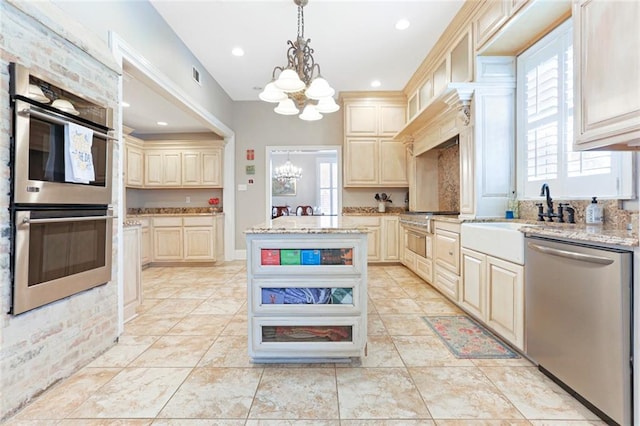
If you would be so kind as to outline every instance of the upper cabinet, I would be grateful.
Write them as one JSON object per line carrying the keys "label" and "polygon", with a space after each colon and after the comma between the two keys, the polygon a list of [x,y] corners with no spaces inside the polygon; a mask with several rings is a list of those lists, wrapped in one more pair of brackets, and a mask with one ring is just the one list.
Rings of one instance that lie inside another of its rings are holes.
{"label": "upper cabinet", "polygon": [[376,99],[374,100],[370,99],[354,101],[344,99],[345,115],[345,136],[393,136],[404,126],[405,118],[405,105],[392,100]]}
{"label": "upper cabinet", "polygon": [[488,0],[485,4],[477,17],[474,24],[475,32],[476,46],[480,48],[489,41],[508,19],[510,13],[512,0]]}
{"label": "upper cabinet", "polygon": [[188,187],[217,188],[223,188],[223,152],[222,141],[143,141],[130,137],[126,137],[126,163],[125,186],[136,188],[184,188]]}
{"label": "upper cabinet", "polygon": [[612,149],[640,149],[640,54],[640,38],[634,32],[640,19],[640,1],[581,0],[574,3],[574,74],[576,78],[575,90],[574,115],[575,149],[582,150],[603,148]]}
{"label": "upper cabinet", "polygon": [[406,113],[406,103],[404,97],[399,93],[381,95],[373,93],[360,94],[344,93],[341,95],[344,108],[345,119],[344,162],[344,187],[370,187],[374,186],[393,187],[408,187],[407,166],[408,154],[403,144],[391,139],[404,125]]}

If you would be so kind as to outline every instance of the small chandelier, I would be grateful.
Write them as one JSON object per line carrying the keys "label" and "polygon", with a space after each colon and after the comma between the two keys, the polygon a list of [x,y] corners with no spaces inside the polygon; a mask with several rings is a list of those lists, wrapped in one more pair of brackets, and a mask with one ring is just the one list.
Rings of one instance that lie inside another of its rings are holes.
{"label": "small chandelier", "polygon": [[260,100],[279,104],[274,110],[277,114],[288,115],[295,115],[302,111],[298,118],[308,121],[314,121],[322,118],[322,113],[331,113],[340,109],[333,99],[335,91],[320,74],[320,66],[315,61],[312,55],[314,51],[309,45],[311,39],[304,39],[304,18],[303,7],[308,4],[308,0],[293,0],[298,7],[298,25],[297,38],[295,43],[288,39],[287,66],[275,66],[272,75],[272,80],[259,95]]}
{"label": "small chandelier", "polygon": [[299,179],[302,177],[302,169],[293,165],[289,158],[289,154],[287,154],[287,161],[281,166],[275,168],[273,176],[276,180],[283,182]]}

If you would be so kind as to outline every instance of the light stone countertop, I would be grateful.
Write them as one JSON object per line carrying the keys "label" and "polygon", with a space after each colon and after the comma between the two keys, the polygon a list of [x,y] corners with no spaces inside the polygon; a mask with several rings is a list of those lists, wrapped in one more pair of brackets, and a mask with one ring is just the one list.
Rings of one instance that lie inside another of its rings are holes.
{"label": "light stone countertop", "polygon": [[519,230],[529,236],[535,236],[562,239],[566,239],[586,243],[601,244],[626,247],[632,248],[640,245],[637,232],[624,230],[603,228],[599,226],[550,224],[546,223],[538,222],[539,225],[524,226]]}
{"label": "light stone countertop", "polygon": [[367,228],[362,226],[347,216],[283,216],[252,227],[244,231],[245,234],[347,234],[360,234],[368,232]]}

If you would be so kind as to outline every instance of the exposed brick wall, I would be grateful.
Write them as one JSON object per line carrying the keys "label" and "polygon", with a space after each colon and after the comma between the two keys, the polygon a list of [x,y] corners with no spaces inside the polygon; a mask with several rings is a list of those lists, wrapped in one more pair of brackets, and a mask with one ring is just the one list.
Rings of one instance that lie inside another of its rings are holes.
{"label": "exposed brick wall", "polygon": [[[10,123],[8,63],[14,61],[36,70],[46,79],[64,86],[73,92],[80,93],[117,111],[117,96],[118,73],[41,23],[38,18],[24,13],[13,5],[3,1],[0,5],[0,308],[0,421],[7,417],[35,396],[57,381],[68,376],[114,344],[118,331],[117,285],[115,279],[117,275],[117,241],[114,224],[112,282],[17,316],[8,315],[11,295],[10,264],[9,169]],[[115,179],[119,175],[118,144],[114,144],[114,209],[118,203]],[[108,57],[109,51],[105,44],[104,48]]]}

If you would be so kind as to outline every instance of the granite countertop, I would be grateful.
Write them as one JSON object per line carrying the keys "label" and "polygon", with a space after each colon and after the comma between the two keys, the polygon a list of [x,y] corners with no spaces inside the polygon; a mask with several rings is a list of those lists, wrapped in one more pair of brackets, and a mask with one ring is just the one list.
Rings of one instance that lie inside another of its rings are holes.
{"label": "granite countertop", "polygon": [[568,224],[533,222],[525,222],[532,226],[525,225],[519,230],[529,236],[536,236],[561,239],[565,239],[587,243],[602,244],[627,247],[632,248],[640,245],[640,241],[636,232],[599,226],[590,226],[578,224]]}
{"label": "granite countertop", "polygon": [[127,217],[150,216],[156,216],[160,215],[167,216],[184,216],[195,215],[199,216],[206,215],[216,215],[225,214],[221,211],[212,211],[212,209],[207,207],[179,207],[175,208],[131,208],[127,209]]}
{"label": "granite countertop", "polygon": [[124,228],[136,227],[137,226],[142,226],[141,222],[138,221],[134,219],[126,219],[123,223]]}
{"label": "granite countertop", "polygon": [[368,229],[356,223],[348,217],[342,216],[282,216],[277,218],[252,227],[244,231],[245,234],[348,234],[360,234],[367,233]]}

